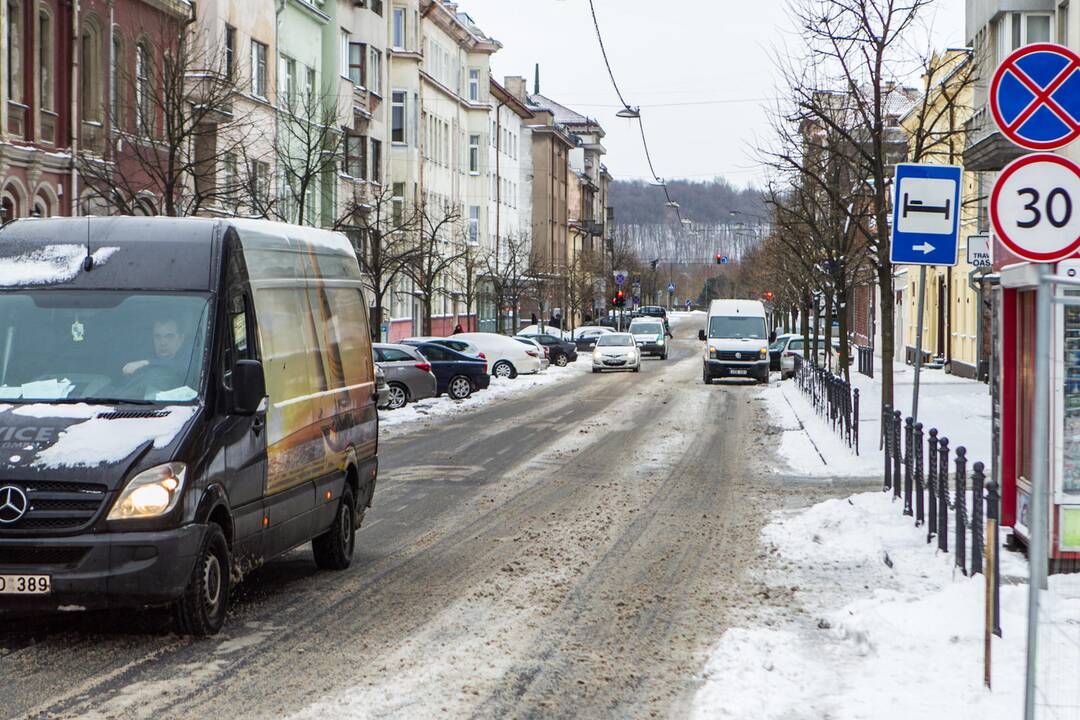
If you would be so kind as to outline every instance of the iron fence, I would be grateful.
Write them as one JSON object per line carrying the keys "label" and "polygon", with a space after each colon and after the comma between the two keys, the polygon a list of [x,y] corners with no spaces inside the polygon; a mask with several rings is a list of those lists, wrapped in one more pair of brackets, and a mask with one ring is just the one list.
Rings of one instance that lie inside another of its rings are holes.
{"label": "iron fence", "polygon": [[859,452],[859,390],[839,376],[809,361],[797,362],[795,379],[800,389],[808,397],[816,412],[830,423],[833,429],[858,456]]}
{"label": "iron fence", "polygon": [[866,346],[856,345],[857,357],[857,368],[859,373],[871,378],[874,378],[874,357],[873,348]]}

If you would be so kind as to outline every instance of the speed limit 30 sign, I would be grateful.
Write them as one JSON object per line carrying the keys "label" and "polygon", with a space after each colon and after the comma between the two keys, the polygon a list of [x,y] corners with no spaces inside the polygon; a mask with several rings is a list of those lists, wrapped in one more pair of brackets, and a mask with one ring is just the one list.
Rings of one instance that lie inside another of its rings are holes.
{"label": "speed limit 30 sign", "polygon": [[1035,153],[1018,158],[1005,167],[998,179],[991,194],[990,215],[996,234],[1003,244],[1017,256],[1037,262],[1052,262],[1073,255],[1080,247],[1080,167],[1065,157],[1043,153]]}

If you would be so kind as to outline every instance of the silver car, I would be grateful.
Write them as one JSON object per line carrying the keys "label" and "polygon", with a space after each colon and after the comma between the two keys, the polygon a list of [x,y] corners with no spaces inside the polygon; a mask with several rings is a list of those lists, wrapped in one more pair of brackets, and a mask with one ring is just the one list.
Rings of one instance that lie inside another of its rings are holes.
{"label": "silver car", "polygon": [[523,344],[537,350],[540,354],[540,363],[541,361],[540,371],[543,371],[550,367],[550,363],[548,350],[538,342],[530,337],[519,336],[515,336],[514,339]]}
{"label": "silver car", "polygon": [[386,380],[385,373],[377,363],[375,369],[377,400],[377,409],[388,409],[390,404],[390,389]]}
{"label": "silver car", "polygon": [[633,335],[629,333],[609,333],[599,337],[592,355],[592,373],[599,373],[604,370],[630,370],[634,372],[639,372],[641,367],[641,352]]}
{"label": "silver car", "polygon": [[398,409],[411,402],[436,396],[437,383],[430,364],[419,352],[416,348],[408,345],[386,344],[373,344],[373,354],[376,362],[384,371],[389,389],[387,409]]}

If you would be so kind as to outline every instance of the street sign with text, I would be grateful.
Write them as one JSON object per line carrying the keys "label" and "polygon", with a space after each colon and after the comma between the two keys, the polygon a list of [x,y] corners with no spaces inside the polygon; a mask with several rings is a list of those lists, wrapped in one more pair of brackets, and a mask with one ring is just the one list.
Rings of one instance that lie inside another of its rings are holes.
{"label": "street sign with text", "polygon": [[896,264],[950,266],[957,265],[961,170],[957,165],[897,164],[894,185],[891,261]]}
{"label": "street sign with text", "polygon": [[996,235],[1009,250],[1018,256],[1036,262],[1052,262],[1070,256],[1080,248],[1080,167],[1061,155],[1033,153],[1014,160],[1002,170],[992,191],[990,201],[990,216]]}
{"label": "street sign with text", "polygon": [[967,240],[967,262],[975,268],[988,268],[992,267],[992,260],[990,248],[990,235],[970,235]]}
{"label": "street sign with text", "polygon": [[1037,43],[1022,47],[1010,54],[997,68],[991,82],[989,97],[992,115],[1003,135],[1019,146],[1034,150],[1048,150],[1061,147],[1080,137],[1080,56],[1066,47],[1050,43]]}

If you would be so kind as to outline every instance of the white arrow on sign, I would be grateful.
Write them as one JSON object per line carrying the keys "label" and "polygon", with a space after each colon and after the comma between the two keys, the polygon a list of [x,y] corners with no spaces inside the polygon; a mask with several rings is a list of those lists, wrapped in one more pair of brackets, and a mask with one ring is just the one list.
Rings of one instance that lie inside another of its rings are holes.
{"label": "white arrow on sign", "polygon": [[919,251],[920,249],[924,255],[930,253],[934,251],[935,247],[928,242],[921,243],[923,244],[913,246],[913,250]]}

